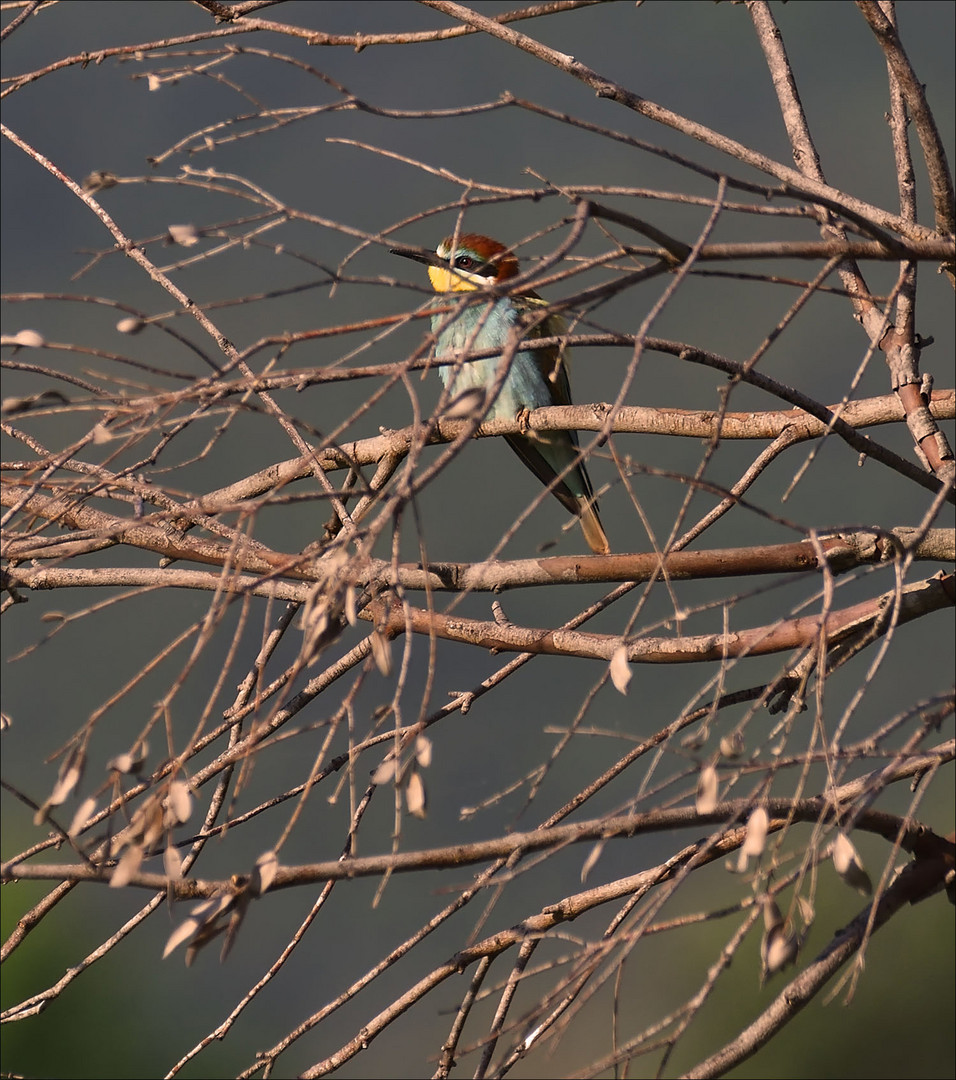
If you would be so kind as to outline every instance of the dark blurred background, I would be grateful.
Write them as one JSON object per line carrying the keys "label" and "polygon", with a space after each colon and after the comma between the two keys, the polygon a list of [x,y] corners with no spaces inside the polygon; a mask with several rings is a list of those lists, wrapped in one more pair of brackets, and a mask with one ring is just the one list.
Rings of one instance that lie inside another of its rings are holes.
{"label": "dark blurred background", "polygon": [[[340,98],[307,64],[369,104],[392,110],[450,109],[514,95],[647,140],[754,181],[768,180],[616,105],[548,66],[481,34],[436,43],[351,49],[259,33],[230,38],[241,53],[198,74],[174,76],[217,42],[173,45],[162,54],[63,67],[5,98],[2,120],[75,180],[97,170],[153,180],[208,168],[245,177],[281,201],[339,227],[292,220],[244,246],[175,271],[175,281],[198,303],[318,283],[303,291],[211,312],[240,349],[263,336],[395,314],[425,300],[423,271],[359,239],[462,197],[462,185],[340,139],[364,143],[482,183],[512,188],[575,184],[636,185],[712,196],[714,184],[658,157],[515,108],[445,119],[386,118],[361,111],[323,111],[268,133],[171,155],[148,165],[196,131],[221,139],[230,117],[331,104]],[[225,1016],[305,917],[313,898],[290,889],[255,906],[226,965],[209,950],[187,971],[180,953],[161,963],[163,943],[182,912],[156,914],[35,1018],[3,1027],[4,1069],[30,1076],[157,1076]],[[608,3],[516,25],[640,94],[789,164],[789,145],[745,6],[707,3]],[[734,1077],[952,1076],[952,911],[940,898],[874,936],[852,1006],[816,1002]],[[39,802],[50,792],[57,765],[43,763],[91,713],[209,603],[201,592],[136,598],[77,621],[40,648],[16,658],[55,626],[43,616],[105,599],[106,595],[33,594],[4,620],[4,775]],[[547,759],[555,727],[567,727],[603,665],[541,656],[485,704],[436,730],[428,819],[404,824],[406,849],[495,835],[510,824],[528,828],[619,756],[617,739],[576,739],[527,817],[519,794],[459,821],[460,808],[477,805]],[[883,56],[852,3],[804,3],[775,6],[829,183],[892,211],[897,205]],[[470,878],[468,873],[395,876],[375,909],[373,881],[334,890],[320,927],[223,1042],[203,1052],[182,1076],[227,1076],[337,993]],[[6,140],[2,140],[3,292],[109,297],[151,315],[172,309],[172,300],[129,261],[113,252],[106,230],[72,194]],[[417,508],[431,559],[482,559],[538,488],[500,439],[478,441],[422,495]],[[776,463],[761,503],[799,526],[918,524],[930,501],[927,492],[829,442],[785,506],[777,500],[799,458]],[[44,7],[3,45],[4,79],[86,51],[207,31],[211,16],[189,3],[72,3]],[[789,307],[796,290],[704,279],[686,282],[651,330],[744,361]],[[141,907],[144,894],[75,888],[4,967],[4,1006],[48,985]],[[769,352],[760,369],[826,403],[846,394],[867,344],[842,297],[819,298]],[[133,339],[117,334],[115,308],[63,300],[5,303],[3,329],[117,352],[189,377],[207,373],[201,358],[152,327]],[[923,671],[931,694],[952,655],[952,626],[939,617],[899,630],[891,658],[873,676],[852,723],[860,732],[910,705]],[[227,222],[250,212],[248,203],[197,189],[153,182],[120,184],[97,197],[130,237],[162,236],[171,224]],[[730,930],[708,923],[692,932],[651,942],[628,973],[627,1008],[662,1011],[691,992]],[[199,426],[174,449],[178,483],[203,492],[296,453],[277,425],[259,413],[221,439],[216,453],[186,465],[209,432]],[[400,965],[281,1059],[279,1075],[293,1075],[343,1040],[421,974],[460,947],[470,924],[450,924],[404,967]],[[899,29],[953,158],[953,4],[899,3]],[[677,714],[712,672],[641,668],[626,699],[606,687],[587,721],[621,737],[646,734]],[[335,35],[449,26],[446,17],[409,2],[283,3],[258,14]],[[758,989],[755,939],[671,1060],[676,1075],[765,1006],[781,983]],[[450,1022],[431,997],[338,1073],[347,1077],[429,1075],[425,1060]],[[627,403],[715,409],[722,380],[714,371],[648,353]],[[283,366],[390,362],[405,357],[426,334],[420,321],[391,333],[312,340],[282,356]],[[466,227],[515,244],[569,212],[559,197],[469,207]],[[928,265],[922,268],[918,329],[937,338],[922,360],[941,386],[952,384],[951,286]],[[522,896],[504,892],[488,928],[507,925],[577,887],[582,852],[570,850],[539,869]],[[97,724],[90,759],[105,760],[139,731],[170,675],[168,667],[145,679]],[[284,863],[337,857],[349,808],[346,791],[334,807],[317,797],[283,853]],[[608,533],[617,550],[647,550],[651,543],[607,459],[590,464]],[[327,433],[366,398],[366,383],[277,395],[284,408]],[[311,501],[261,514],[256,534],[282,551],[298,551],[317,536],[327,509]],[[504,606],[516,624],[555,625],[605,590],[511,592]],[[282,810],[247,827],[238,851],[228,840],[205,850],[202,876],[244,872],[287,820]],[[613,400],[628,353],[581,349],[572,372],[576,402]],[[242,806],[305,778],[312,752],[293,740],[260,759]],[[485,678],[502,660],[445,644],[430,709]],[[703,451],[695,441],[619,435],[616,445],[654,468],[693,473]],[[228,649],[227,632],[205,652],[175,704],[176,732],[190,732]],[[517,559],[550,539],[564,552],[581,548],[551,499],[536,510],[503,553]],[[629,199],[617,203],[691,243],[707,219],[708,209]],[[816,925],[805,955],[811,957],[863,902],[836,882],[820,888]],[[740,512],[706,535],[708,546],[795,539],[795,531]],[[685,487],[652,477],[638,483],[641,502],[660,543],[669,533]],[[816,238],[813,224],[726,216],[715,239]],[[589,884],[651,864],[671,851],[670,837],[640,847],[611,843]],[[412,422],[408,391],[396,388],[348,428],[349,440]],[[634,334],[666,280],[608,302],[595,319]],[[714,865],[671,912],[735,902],[742,883]],[[4,859],[44,837],[28,809],[4,792]],[[55,360],[70,369],[164,385],[164,378],[76,351]],[[454,209],[393,232],[390,239],[431,247],[456,224]],[[586,1024],[566,1040],[552,1075],[564,1075],[598,1055]],[[364,854],[389,850],[393,808],[384,799],[364,823]],[[47,891],[41,883],[3,888],[4,932]],[[943,833],[952,827],[952,781],[932,788],[919,813]],[[731,484],[755,452],[742,444],[723,446],[710,478]],[[863,654],[846,680],[829,683],[828,710],[839,717],[873,658]],[[61,413],[36,424],[37,436],[58,447],[87,428],[81,414],[74,433]],[[421,650],[403,698],[411,720],[421,707],[427,666]],[[889,392],[881,357],[871,360],[854,397]],[[347,271],[369,281],[328,288],[316,264],[334,268],[355,249]],[[777,409],[782,404],[746,387],[737,389],[730,408]],[[370,678],[356,701],[361,712],[389,700],[390,686]],[[903,426],[878,429],[879,440],[912,459],[911,438]],[[160,267],[214,246],[210,237],[197,249],[150,247]],[[739,608],[741,622],[759,622],[780,603],[779,595]],[[754,661],[735,677],[750,686],[778,670],[776,661]],[[3,396],[35,392],[35,376],[5,372]],[[889,291],[898,268],[866,266],[872,288]],[[620,804],[631,794],[626,782],[588,807],[592,814]],[[588,1007],[603,1041],[611,987]],[[434,374],[413,386],[426,412],[439,396]],[[672,615],[671,600],[653,596],[641,623]],[[699,585],[676,593],[688,605],[725,592]],[[598,913],[573,925],[575,933],[599,935],[608,917]],[[544,236],[520,250],[527,259],[548,253],[558,241]],[[402,558],[418,559],[418,535],[410,524],[402,538]],[[455,1008],[465,982],[454,982],[438,995],[444,1009]],[[886,845],[861,839],[861,852],[881,867]],[[489,599],[470,596],[461,612],[487,618]],[[932,221],[921,163],[917,163],[922,221]],[[208,348],[192,321],[178,317],[176,330]],[[861,598],[876,589],[864,579],[840,595]],[[576,254],[598,253],[601,237],[590,233]],[[243,648],[247,664],[259,646],[259,625]],[[342,697],[333,695],[310,720],[329,716]],[[509,10],[507,4],[479,3],[483,15]],[[904,812],[906,792],[883,807]],[[5,457],[25,454],[5,439]],[[615,614],[594,629],[620,626]]]}

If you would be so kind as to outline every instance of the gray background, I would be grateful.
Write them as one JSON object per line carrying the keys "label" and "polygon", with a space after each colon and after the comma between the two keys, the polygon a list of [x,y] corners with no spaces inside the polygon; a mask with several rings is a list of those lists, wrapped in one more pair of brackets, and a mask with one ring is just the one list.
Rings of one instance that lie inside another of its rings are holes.
{"label": "gray background", "polygon": [[[528,166],[556,183],[638,184],[711,195],[712,185],[654,157],[513,109],[460,120],[393,120],[352,112],[328,113],[270,134],[167,161],[157,174],[173,176],[181,163],[245,175],[288,204],[371,234],[462,193],[459,186],[331,138],[357,139],[495,185],[531,187]],[[208,951],[187,971],[178,956],[158,962],[171,921],[155,916],[39,1018],[4,1028],[5,1067],[34,1075],[153,1076],[217,1023],[281,947],[312,901],[291,891],[257,905],[225,967]],[[736,4],[606,4],[517,26],[642,94],[786,162],[788,147],[746,9]],[[952,986],[935,957],[952,953],[952,917],[941,899],[875,937],[852,1011],[817,1004],[737,1076],[942,1076],[951,1073]],[[464,719],[437,731],[429,819],[405,824],[406,848],[493,835],[509,822],[526,827],[617,757],[617,744],[582,740],[560,761],[530,818],[517,819],[520,797],[460,823],[458,809],[481,801],[542,760],[555,740],[541,729],[568,723],[600,669],[545,657]],[[124,176],[148,175],[146,160],[202,126],[255,109],[214,77],[184,79],[151,93],[141,75],[175,63],[168,58],[64,69],[6,99],[3,120],[75,179],[102,168]],[[494,100],[506,90],[747,175],[733,163],[594,95],[589,89],[483,35],[435,44],[350,50],[244,34],[236,44],[299,56],[368,101],[394,109],[427,109]],[[37,800],[50,790],[55,767],[39,764],[118,686],[209,601],[202,594],[177,594],[90,616],[3,672],[4,708],[16,721],[4,744],[4,773]],[[883,56],[851,3],[798,3],[776,8],[829,183],[894,209]],[[396,943],[468,875],[393,878],[382,906],[371,910],[372,882],[335,890],[320,928],[224,1043],[204,1052],[184,1076],[231,1075]],[[109,241],[101,226],[68,191],[3,142],[3,293],[34,290],[112,297],[150,313],[169,310],[170,300],[128,261],[112,255],[75,282],[71,277]],[[538,489],[502,443],[483,439],[423,494],[418,507],[432,558],[481,559]],[[785,507],[773,498],[795,466],[778,463],[762,493],[763,504],[797,524],[915,524],[927,507],[926,492],[830,444]],[[66,3],[43,11],[4,45],[4,76],[35,69],[63,54],[206,29],[210,17],[188,4]],[[425,290],[420,270],[370,245],[349,266],[372,282],[217,311],[216,320],[240,347],[267,333],[318,327],[402,311],[425,296],[385,284],[392,277]],[[653,331],[744,360],[784,312],[794,292],[732,283],[692,282],[682,289]],[[97,890],[76,891],[4,971],[4,1003],[47,985],[140,906],[144,897]],[[843,300],[830,297],[783,336],[763,370],[824,401],[840,400],[866,345]],[[79,303],[6,304],[4,333],[35,327],[49,340],[90,344],[195,375],[202,363],[157,332],[121,339],[111,310]],[[858,712],[859,730],[911,703],[921,669],[932,693],[953,652],[940,618],[902,632]],[[248,211],[243,204],[170,186],[129,184],[99,194],[104,207],[136,239],[162,233],[171,223],[225,221]],[[952,153],[953,5],[900,3],[901,32]],[[313,268],[263,247],[179,271],[176,281],[198,302],[296,285],[320,277]],[[463,987],[454,982],[340,1072],[344,1076],[427,1076],[431,1052]],[[678,712],[705,673],[641,670],[627,699],[606,690],[589,720],[611,732],[645,734]],[[653,968],[628,971],[632,1008],[680,1000],[722,939],[723,928],[654,943],[641,955]],[[397,970],[281,1059],[279,1075],[291,1075],[334,1046],[416,977],[460,946],[461,925],[437,933],[420,967]],[[447,26],[446,18],[411,3],[284,4],[261,14],[335,34]],[[193,491],[219,486],[293,453],[276,426],[260,415],[179,476]],[[649,354],[628,399],[633,403],[712,409],[722,380],[713,372]],[[220,70],[271,108],[319,104],[337,99],[315,76],[262,57],[243,56]],[[703,1015],[672,1064],[684,1068],[768,1001],[775,984],[757,992],[756,967],[738,964],[721,999]],[[951,287],[924,267],[918,327],[938,340],[923,365],[951,386]],[[466,222],[509,243],[551,223],[565,208],[545,199],[474,208]],[[501,927],[576,887],[582,852],[554,858],[517,899],[506,894],[493,916]],[[342,810],[315,799],[282,858],[289,862],[334,857],[342,841]],[[157,697],[163,679],[142,685],[102,722],[92,748],[103,759],[126,745]],[[516,624],[552,625],[603,592],[581,588],[562,595],[510,593],[504,607]],[[95,598],[35,595],[3,624],[5,660],[50,631],[42,613]],[[310,502],[261,516],[258,535],[288,552],[315,537],[326,510]],[[334,267],[356,244],[336,230],[293,222],[264,237]],[[244,832],[241,850],[227,843],[206,852],[203,876],[243,871],[286,820],[282,809]],[[594,349],[575,357],[575,400],[610,400],[627,356]],[[307,423],[326,431],[363,398],[367,384],[280,399]],[[693,471],[702,449],[692,442],[638,436],[618,440],[635,459],[665,470]],[[549,499],[504,552],[518,558],[553,537],[566,552],[581,550],[577,532],[561,534],[564,512]],[[302,779],[302,750],[295,739],[260,763],[242,805]],[[432,705],[486,677],[501,661],[448,646]],[[649,542],[620,487],[601,504],[611,543],[620,550],[646,550]],[[792,530],[737,514],[707,535],[708,546],[795,538]],[[647,478],[638,493],[655,530],[666,535],[685,491],[680,485]],[[598,321],[632,333],[664,285],[658,281],[602,308]],[[814,238],[813,227],[737,218],[720,223],[717,239]],[[859,907],[859,899],[839,889],[823,891],[809,956]],[[707,213],[649,201],[628,208],[691,240]],[[408,398],[395,391],[349,432],[357,438],[411,422]],[[226,636],[204,656],[176,718],[184,734],[224,654]],[[39,838],[22,806],[4,794],[5,857]],[[399,360],[422,339],[421,323],[368,346],[357,363]],[[332,362],[364,339],[309,342],[282,359],[292,367]],[[365,854],[388,849],[392,810],[385,800],[365,825]],[[431,246],[455,224],[449,213],[397,233],[403,241]],[[4,890],[4,927],[46,890],[21,884]],[[724,446],[711,478],[731,483],[754,451]],[[624,844],[608,848],[594,883],[635,867]],[[920,809],[943,833],[952,827],[952,809],[938,790]],[[739,896],[740,882],[714,867],[707,903]],[[563,1073],[588,1060],[594,1046],[571,1039],[554,1070]],[[887,392],[886,369],[877,358],[862,378],[859,397]],[[830,691],[834,715],[853,691],[865,660]],[[910,438],[903,428],[879,430],[879,440],[911,457]],[[744,387],[732,408],[777,408],[778,404]],[[369,711],[390,695],[385,683],[369,683],[358,704]],[[130,374],[105,360],[76,355],[65,366]],[[413,716],[426,672],[420,656],[406,695]],[[735,616],[757,623],[780,602],[774,595]],[[756,662],[738,677],[747,686],[769,676],[778,664]],[[590,470],[597,485],[614,482],[614,466],[597,460]],[[867,269],[874,288],[889,287],[897,269]],[[438,380],[415,384],[425,409],[437,398]],[[22,376],[6,376],[4,395],[37,388]],[[663,595],[642,616],[647,623],[672,611]],[[487,618],[488,600],[470,597],[462,612]],[[202,446],[199,432],[176,448],[176,462]],[[623,788],[596,801],[594,814],[627,798]],[[71,434],[51,419],[47,438],[60,446]],[[408,528],[402,556],[417,559],[413,528]],[[727,590],[681,592],[687,604]],[[874,588],[866,580],[842,594],[862,598]],[[641,866],[671,848],[641,848]],[[574,930],[597,935],[601,915]],[[161,265],[183,254],[150,249]],[[181,318],[177,327],[198,342],[202,335]],[[860,845],[878,866],[885,849]],[[921,182],[921,220],[932,220]],[[486,15],[508,6],[479,4]]]}

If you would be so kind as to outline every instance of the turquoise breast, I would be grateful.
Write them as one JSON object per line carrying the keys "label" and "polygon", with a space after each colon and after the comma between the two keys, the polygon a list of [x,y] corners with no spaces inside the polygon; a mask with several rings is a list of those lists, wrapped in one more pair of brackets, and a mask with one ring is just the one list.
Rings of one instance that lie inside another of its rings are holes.
{"label": "turquoise breast", "polygon": [[[510,298],[504,297],[490,306],[470,306],[442,329],[449,318],[448,314],[432,317],[432,330],[438,334],[437,351],[439,355],[460,350],[479,351],[503,347],[509,339],[511,331],[520,324],[520,315]],[[487,419],[513,419],[521,409],[533,409],[554,404],[550,387],[542,375],[533,351],[526,349],[514,355],[508,376],[496,400],[487,413]],[[485,388],[493,383],[501,360],[499,356],[466,362],[457,370],[452,366],[444,366],[439,370],[442,380],[454,396],[472,388]]]}

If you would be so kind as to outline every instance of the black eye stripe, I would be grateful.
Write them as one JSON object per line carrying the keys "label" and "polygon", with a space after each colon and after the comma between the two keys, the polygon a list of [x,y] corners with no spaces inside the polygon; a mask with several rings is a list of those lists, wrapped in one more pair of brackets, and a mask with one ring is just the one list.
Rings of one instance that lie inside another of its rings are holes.
{"label": "black eye stripe", "polygon": [[452,263],[452,267],[471,273],[483,276],[494,275],[495,271],[489,262],[481,263],[473,256],[464,254],[456,256]]}

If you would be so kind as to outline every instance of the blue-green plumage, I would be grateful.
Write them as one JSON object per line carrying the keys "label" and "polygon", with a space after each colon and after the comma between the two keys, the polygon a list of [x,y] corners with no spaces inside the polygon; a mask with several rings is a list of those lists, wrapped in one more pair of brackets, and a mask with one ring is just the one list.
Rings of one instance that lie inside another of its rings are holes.
{"label": "blue-green plumage", "polygon": [[[597,553],[608,553],[609,545],[594,504],[592,487],[580,456],[576,433],[565,431],[538,431],[506,436],[508,444],[569,511],[579,517],[589,546]],[[431,321],[438,355],[504,350],[516,330],[521,330],[547,305],[532,293],[502,297],[487,304],[463,305],[461,312],[436,314]],[[516,351],[503,385],[486,412],[486,419],[511,419],[535,408],[572,404],[565,357],[554,347]],[[498,242],[472,233],[442,242],[429,265],[429,274],[433,287],[442,294],[467,293],[517,275],[517,260]],[[502,359],[500,355],[440,367],[440,375],[453,398],[472,388],[486,389],[494,384]],[[551,315],[529,332],[535,337],[556,337],[565,330],[561,318]]]}

